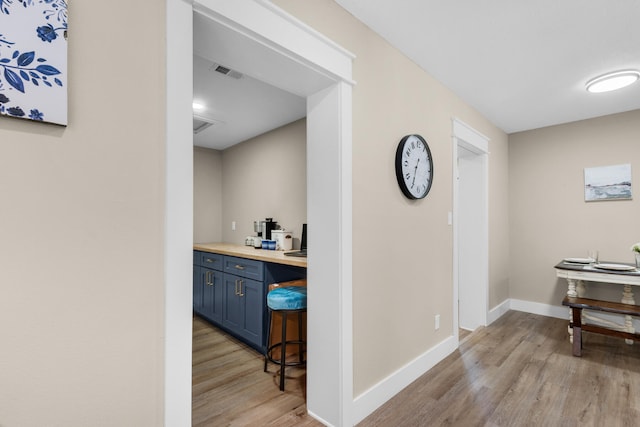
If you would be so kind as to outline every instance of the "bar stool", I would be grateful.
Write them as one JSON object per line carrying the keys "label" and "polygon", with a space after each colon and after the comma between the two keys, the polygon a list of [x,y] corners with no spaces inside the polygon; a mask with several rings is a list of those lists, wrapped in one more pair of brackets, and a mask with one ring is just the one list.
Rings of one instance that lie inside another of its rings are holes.
{"label": "bar stool", "polygon": [[[278,287],[268,292],[267,297],[267,304],[269,311],[269,315],[267,341],[267,350],[265,354],[264,367],[264,372],[267,372],[267,364],[269,361],[280,365],[280,390],[284,392],[285,371],[285,367],[298,366],[303,366],[307,363],[304,357],[306,342],[303,338],[303,319],[302,315],[306,312],[307,306],[307,290],[306,286],[285,286]],[[282,316],[282,334],[280,342],[270,345],[273,313],[280,313]],[[287,340],[287,316],[291,314],[297,314],[298,318],[298,340]],[[298,345],[298,360],[286,362],[286,353],[287,345]],[[280,348],[280,359],[274,359],[272,353],[275,348]]]}

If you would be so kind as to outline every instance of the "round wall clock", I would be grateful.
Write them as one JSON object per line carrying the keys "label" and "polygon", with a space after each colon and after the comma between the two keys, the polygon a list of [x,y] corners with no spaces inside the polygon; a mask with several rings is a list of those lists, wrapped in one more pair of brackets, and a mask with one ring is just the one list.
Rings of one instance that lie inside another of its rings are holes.
{"label": "round wall clock", "polygon": [[404,195],[410,199],[420,199],[425,197],[430,190],[433,179],[433,162],[431,153],[427,143],[420,135],[412,134],[402,138],[396,150],[395,165],[397,181]]}

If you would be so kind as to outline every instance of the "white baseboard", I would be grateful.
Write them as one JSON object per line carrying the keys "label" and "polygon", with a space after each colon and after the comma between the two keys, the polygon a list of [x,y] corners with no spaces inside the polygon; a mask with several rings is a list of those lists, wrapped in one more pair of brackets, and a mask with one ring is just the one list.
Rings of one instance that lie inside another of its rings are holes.
{"label": "white baseboard", "polygon": [[[429,350],[375,385],[354,399],[353,412],[353,425],[357,424],[415,380],[457,349],[457,343],[454,336],[451,336]],[[507,299],[489,311],[487,321],[491,324],[511,309],[541,315],[563,319],[568,319],[568,308],[561,306],[557,306],[515,299]]]}
{"label": "white baseboard", "polygon": [[561,306],[556,306],[540,303],[514,299],[510,299],[510,308],[514,310],[519,311],[551,317],[563,319],[569,319],[569,308]]}
{"label": "white baseboard", "polygon": [[426,352],[384,379],[354,399],[353,414],[353,425],[357,424],[415,380],[457,349],[457,343],[454,336],[451,336],[430,349]]}
{"label": "white baseboard", "polygon": [[506,313],[510,308],[510,301],[511,300],[507,299],[500,304],[489,311],[487,318],[487,324],[489,325]]}

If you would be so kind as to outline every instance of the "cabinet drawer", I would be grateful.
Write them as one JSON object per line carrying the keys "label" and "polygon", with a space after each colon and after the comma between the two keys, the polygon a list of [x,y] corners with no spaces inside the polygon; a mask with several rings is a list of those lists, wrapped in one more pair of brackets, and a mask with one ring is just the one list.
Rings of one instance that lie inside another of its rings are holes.
{"label": "cabinet drawer", "polygon": [[205,252],[200,252],[200,258],[199,265],[205,267],[216,270],[223,271],[223,260],[224,256],[223,255]]}
{"label": "cabinet drawer", "polygon": [[263,281],[263,263],[260,261],[246,259],[237,257],[225,256],[224,259],[224,272],[259,281]]}

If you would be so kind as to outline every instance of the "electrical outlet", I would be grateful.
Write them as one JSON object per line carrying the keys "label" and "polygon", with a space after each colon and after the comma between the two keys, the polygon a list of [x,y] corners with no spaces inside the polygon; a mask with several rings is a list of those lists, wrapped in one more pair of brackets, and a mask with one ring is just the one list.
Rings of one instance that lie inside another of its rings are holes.
{"label": "electrical outlet", "polygon": [[231,227],[232,231],[235,231],[236,229],[236,222],[234,221],[232,221]]}
{"label": "electrical outlet", "polygon": [[440,315],[438,314],[436,315],[435,316],[435,330],[438,330],[440,327]]}

